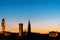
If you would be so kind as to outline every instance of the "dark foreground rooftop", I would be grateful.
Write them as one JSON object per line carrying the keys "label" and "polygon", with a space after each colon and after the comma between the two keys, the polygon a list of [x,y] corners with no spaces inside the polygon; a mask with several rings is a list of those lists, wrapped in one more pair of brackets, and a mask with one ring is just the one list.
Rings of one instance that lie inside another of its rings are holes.
{"label": "dark foreground rooftop", "polygon": [[23,33],[23,37],[19,37],[18,34],[18,33],[5,32],[5,34],[0,34],[0,40],[60,40],[60,34],[59,32],[59,36],[55,37],[50,37],[49,34],[44,34],[34,33],[30,33],[28,36],[27,32],[25,32]]}

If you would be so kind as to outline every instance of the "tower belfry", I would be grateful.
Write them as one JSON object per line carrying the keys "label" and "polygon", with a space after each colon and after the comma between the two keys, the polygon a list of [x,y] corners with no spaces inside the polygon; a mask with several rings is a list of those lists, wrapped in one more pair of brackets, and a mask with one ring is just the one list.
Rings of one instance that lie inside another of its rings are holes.
{"label": "tower belfry", "polygon": [[30,19],[28,22],[28,34],[32,33],[31,32],[31,28]]}
{"label": "tower belfry", "polygon": [[2,31],[4,34],[5,30],[5,19],[3,17],[2,21],[1,26],[2,24]]}

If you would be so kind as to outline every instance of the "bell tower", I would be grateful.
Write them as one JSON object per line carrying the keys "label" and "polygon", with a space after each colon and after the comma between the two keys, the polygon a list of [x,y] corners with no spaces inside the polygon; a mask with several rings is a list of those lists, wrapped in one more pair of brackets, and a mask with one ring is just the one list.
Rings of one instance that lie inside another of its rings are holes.
{"label": "bell tower", "polygon": [[5,19],[3,17],[1,25],[2,27],[2,31],[4,34],[5,30]]}
{"label": "bell tower", "polygon": [[19,36],[22,37],[23,35],[23,23],[19,23]]}

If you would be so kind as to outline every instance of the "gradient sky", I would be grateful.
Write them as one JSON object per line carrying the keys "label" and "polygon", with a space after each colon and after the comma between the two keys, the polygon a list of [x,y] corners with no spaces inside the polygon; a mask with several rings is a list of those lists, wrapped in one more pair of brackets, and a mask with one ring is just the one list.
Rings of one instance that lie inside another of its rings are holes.
{"label": "gradient sky", "polygon": [[[1,23],[1,21],[3,17],[6,19],[6,30],[9,31],[14,32],[18,32],[18,23],[22,22],[24,25],[24,31],[28,30],[27,29],[28,20],[30,19],[31,23],[32,28],[31,26],[32,30],[31,28],[32,32],[43,33],[48,33],[50,31],[56,31],[60,32],[60,0],[0,0],[0,25]],[[1,29],[1,25],[0,26],[0,31]]]}

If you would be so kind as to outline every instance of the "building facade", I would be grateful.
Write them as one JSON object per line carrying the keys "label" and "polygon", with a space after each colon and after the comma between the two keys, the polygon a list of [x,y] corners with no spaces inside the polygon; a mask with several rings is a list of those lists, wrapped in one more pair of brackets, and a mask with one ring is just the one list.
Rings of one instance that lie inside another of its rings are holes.
{"label": "building facade", "polygon": [[49,32],[49,36],[53,37],[57,37],[58,36],[58,32],[54,31],[50,31],[52,32]]}

